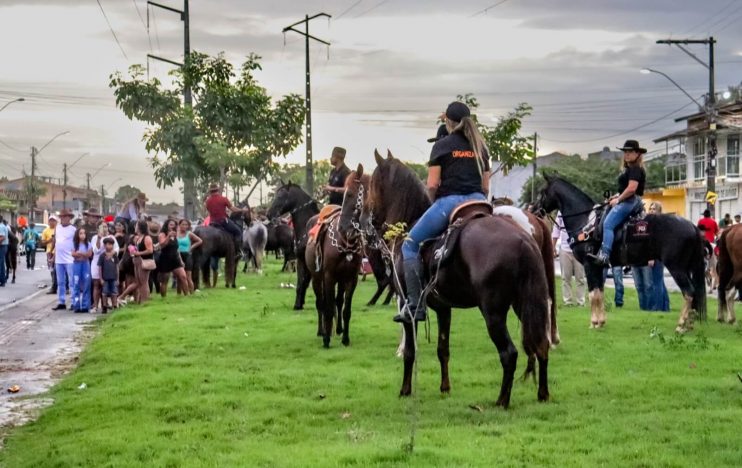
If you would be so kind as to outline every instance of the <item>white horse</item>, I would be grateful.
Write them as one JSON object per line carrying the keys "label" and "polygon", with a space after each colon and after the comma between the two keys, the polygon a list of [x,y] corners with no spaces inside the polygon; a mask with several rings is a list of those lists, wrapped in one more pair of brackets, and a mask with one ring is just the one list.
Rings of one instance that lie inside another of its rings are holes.
{"label": "white horse", "polygon": [[248,256],[245,260],[245,264],[243,272],[246,272],[247,266],[247,262],[251,256],[256,272],[262,275],[262,266],[265,253],[265,249],[267,241],[267,227],[259,220],[253,219],[249,226],[243,232],[243,247]]}

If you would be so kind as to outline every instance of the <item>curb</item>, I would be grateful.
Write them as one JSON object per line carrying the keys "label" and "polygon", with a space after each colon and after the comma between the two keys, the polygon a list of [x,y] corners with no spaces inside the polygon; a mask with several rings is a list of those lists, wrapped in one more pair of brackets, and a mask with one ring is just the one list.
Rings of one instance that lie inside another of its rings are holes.
{"label": "curb", "polygon": [[3,306],[0,306],[0,312],[4,311],[24,303],[38,296],[47,292],[48,288],[44,287],[46,288],[41,289],[26,297]]}

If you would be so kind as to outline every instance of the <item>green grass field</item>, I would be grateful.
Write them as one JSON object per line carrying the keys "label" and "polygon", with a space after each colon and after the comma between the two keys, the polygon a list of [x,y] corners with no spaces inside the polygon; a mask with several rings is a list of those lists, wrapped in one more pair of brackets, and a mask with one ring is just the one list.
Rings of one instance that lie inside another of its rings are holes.
{"label": "green grass field", "polygon": [[[162,466],[472,466],[740,466],[742,462],[742,385],[736,374],[742,370],[742,330],[708,321],[681,339],[673,338],[680,298],[672,296],[672,314],[639,313],[635,292],[627,290],[626,308],[609,312],[607,329],[589,331],[589,311],[584,308],[561,308],[559,317],[562,344],[550,354],[550,403],[537,403],[534,382],[516,381],[509,411],[494,407],[502,374],[497,354],[477,310],[454,311],[451,339],[451,395],[440,396],[436,345],[421,339],[416,399],[400,399],[397,395],[401,381],[401,362],[395,355],[400,329],[391,321],[392,307],[364,307],[375,287],[371,278],[357,288],[351,331],[351,347],[345,348],[335,336],[330,350],[323,349],[316,333],[316,314],[310,292],[307,310],[297,314],[291,309],[295,290],[279,288],[281,282],[296,281],[292,275],[278,273],[278,264],[272,261],[263,277],[238,275],[246,290],[208,290],[193,298],[155,298],[146,306],[125,308],[97,322],[98,334],[81,357],[79,367],[50,392],[56,404],[44,410],[37,421],[9,432],[0,455],[0,466],[17,467],[83,466],[91,467]],[[519,337],[519,323],[512,313],[509,323],[513,337]],[[415,428],[414,451],[404,450]],[[715,301],[711,301],[709,316],[715,318]],[[526,366],[520,354],[518,376]]]}

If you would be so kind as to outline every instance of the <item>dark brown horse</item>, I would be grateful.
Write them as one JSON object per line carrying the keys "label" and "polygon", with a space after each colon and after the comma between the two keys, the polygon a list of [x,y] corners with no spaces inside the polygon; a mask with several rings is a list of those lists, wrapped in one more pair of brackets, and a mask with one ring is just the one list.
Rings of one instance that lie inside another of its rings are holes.
{"label": "dark brown horse", "polygon": [[[510,337],[506,323],[507,312],[512,307],[521,321],[523,347],[528,358],[527,375],[535,372],[535,359],[539,365],[538,399],[543,402],[549,398],[547,369],[550,344],[549,290],[539,249],[531,235],[520,228],[510,218],[499,216],[487,216],[471,220],[462,226],[458,240],[451,248],[450,260],[435,273],[431,272],[433,254],[429,248],[421,251],[427,272],[435,278],[435,286],[427,298],[427,303],[437,314],[439,327],[438,340],[438,356],[441,368],[441,393],[450,391],[448,371],[451,308],[479,308],[485,320],[490,337],[498,350],[503,371],[503,378],[497,406],[509,406],[518,353]],[[425,188],[413,172],[389,153],[386,160],[376,153],[377,167],[372,177],[368,208],[372,212],[375,226],[389,226],[403,221],[409,228],[430,205]],[[413,323],[405,323],[404,373],[400,396],[410,395],[412,388],[412,374],[415,357],[415,332]],[[395,279],[404,289],[404,278],[396,276],[402,269],[396,268]]]}
{"label": "dark brown horse", "polygon": [[[370,180],[369,176],[363,174],[363,167],[359,164],[357,170],[350,173],[346,179],[344,199],[339,215],[328,221],[325,228],[319,232],[317,239],[308,241],[305,254],[306,265],[310,268],[318,315],[318,336],[323,336],[323,347],[329,347],[332,331],[333,318],[336,318],[336,334],[342,334],[342,344],[346,346],[350,345],[349,332],[353,296],[358,280],[358,272],[362,261],[363,235],[359,222]],[[318,221],[315,217],[309,223],[310,228]]]}
{"label": "dark brown horse", "polygon": [[[193,266],[192,277],[196,290],[200,285],[200,276],[202,276],[206,288],[212,287],[211,274],[211,258],[225,258],[225,288],[236,288],[236,279],[239,257],[233,236],[223,229],[211,226],[199,226],[193,232],[204,241],[201,246],[193,252]],[[250,216],[239,213],[231,213],[230,218],[242,230],[244,223],[250,224]],[[216,280],[212,283],[215,287]]]}
{"label": "dark brown horse", "polygon": [[734,310],[735,297],[738,289],[742,287],[742,225],[734,225],[723,230],[720,238],[717,244],[719,248],[719,252],[717,264],[718,280],[718,303],[717,320],[720,322],[726,322],[733,325],[736,321],[736,316]]}

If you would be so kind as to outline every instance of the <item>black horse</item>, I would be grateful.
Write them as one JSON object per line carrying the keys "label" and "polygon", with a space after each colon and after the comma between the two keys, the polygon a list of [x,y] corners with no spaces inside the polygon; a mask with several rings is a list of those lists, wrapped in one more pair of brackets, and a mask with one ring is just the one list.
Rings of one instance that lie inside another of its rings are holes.
{"label": "black horse", "polygon": [[[675,215],[647,215],[644,219],[648,233],[645,239],[635,242],[623,242],[624,235],[617,231],[610,261],[613,266],[644,266],[651,260],[661,260],[670,272],[682,292],[685,299],[676,330],[681,333],[692,327],[691,308],[703,319],[706,314],[706,291],[703,240],[698,229],[690,221]],[[605,280],[602,267],[587,256],[600,248],[601,239],[593,234],[584,234],[585,228],[590,222],[599,223],[604,211],[602,205],[597,205],[589,196],[567,181],[555,175],[545,174],[546,184],[539,193],[533,208],[535,212],[547,213],[560,209],[576,259],[584,265],[590,293],[591,309],[591,327],[601,327],[605,322],[605,314],[603,294]]]}
{"label": "black horse", "polygon": [[291,214],[294,229],[295,251],[297,262],[297,283],[294,310],[302,310],[304,305],[306,293],[311,277],[310,271],[306,264],[305,257],[308,230],[307,223],[314,215],[319,213],[318,203],[312,198],[298,185],[289,182],[283,184],[276,190],[275,197],[268,212],[268,218],[273,219],[287,213]]}
{"label": "black horse", "polygon": [[[220,228],[209,226],[199,226],[194,230],[194,234],[201,238],[203,242],[199,249],[194,250],[192,258],[193,262],[192,276],[195,288],[200,289],[199,270],[203,278],[206,287],[212,287],[210,277],[211,273],[210,264],[212,258],[225,258],[225,287],[235,288],[237,267],[239,260],[239,255],[235,241],[231,234]],[[249,224],[249,216],[241,213],[232,213],[229,218],[242,229],[245,223]]]}
{"label": "black horse", "polygon": [[[372,269],[377,285],[377,290],[367,304],[367,306],[374,306],[387,288],[388,292],[382,305],[389,305],[395,292],[391,274],[391,266],[384,257],[379,247],[375,245],[375,242],[381,242],[380,240],[372,241],[369,238],[369,245],[366,246],[366,256]],[[370,236],[371,238],[378,237],[375,233]]]}
{"label": "black horse", "polygon": [[291,227],[284,223],[278,220],[272,220],[267,227],[268,230],[266,246],[265,248],[266,252],[274,251],[278,260],[280,252],[284,260],[284,263],[281,271],[288,271],[289,263],[296,259],[294,249],[294,233]]}

